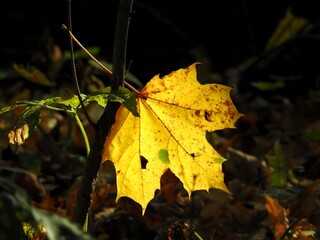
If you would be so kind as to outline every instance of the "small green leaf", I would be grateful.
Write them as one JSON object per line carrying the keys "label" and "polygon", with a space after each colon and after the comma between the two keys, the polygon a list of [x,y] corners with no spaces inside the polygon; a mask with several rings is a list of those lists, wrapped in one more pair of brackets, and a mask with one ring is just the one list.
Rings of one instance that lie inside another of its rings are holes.
{"label": "small green leaf", "polygon": [[134,93],[128,89],[123,87],[120,87],[116,92],[110,93],[109,99],[112,101],[117,101],[124,105],[134,116],[139,117],[139,115],[137,107],[136,97],[135,93]]}
{"label": "small green leaf", "polygon": [[270,91],[280,89],[285,87],[285,82],[281,81],[271,82],[260,81],[258,82],[253,82],[252,85],[253,86],[258,89],[264,91]]}
{"label": "small green leaf", "polygon": [[279,141],[276,141],[273,148],[271,152],[266,155],[267,160],[269,165],[277,169],[280,169],[285,167],[285,156]]}
{"label": "small green leaf", "polygon": [[45,74],[39,70],[39,69],[32,66],[26,66],[15,64],[13,64],[13,68],[23,77],[28,80],[32,82],[43,86],[47,86],[50,87],[55,86],[55,83],[49,81]]}
{"label": "small green leaf", "polygon": [[0,114],[1,114],[11,111],[20,106],[22,105],[14,104],[16,105],[6,106],[0,109]]}
{"label": "small green leaf", "polygon": [[287,181],[288,171],[287,173],[286,166],[285,155],[283,151],[280,143],[278,139],[274,145],[273,149],[266,156],[267,161],[269,165],[273,168],[273,173],[272,171],[270,178],[272,187],[273,186],[275,186],[280,187],[285,185]]}
{"label": "small green leaf", "polygon": [[86,106],[88,104],[93,101],[98,102],[96,103],[102,107],[105,107],[108,101],[107,96],[108,95],[97,94],[99,95],[90,95],[86,98],[84,102]]}
{"label": "small green leaf", "polygon": [[76,109],[80,104],[78,96],[74,95],[71,97],[66,99],[62,98],[57,99],[55,103],[58,104],[64,105],[70,107],[74,109]]}
{"label": "small green leaf", "polygon": [[287,174],[285,172],[281,171],[273,171],[271,174],[271,185],[274,187],[282,187],[286,185],[287,181]]}
{"label": "small green leaf", "polygon": [[35,106],[31,106],[33,107],[28,107],[21,113],[19,117],[18,122],[19,126],[21,124],[27,123],[29,127],[29,134],[33,132],[38,126],[39,125],[41,120],[41,116],[40,111],[41,107]]}
{"label": "small green leaf", "polygon": [[158,152],[158,156],[161,161],[166,164],[170,164],[170,160],[168,154],[168,150],[166,149],[162,149]]}
{"label": "small green leaf", "polygon": [[109,96],[111,88],[109,87],[107,87],[103,89],[90,94],[86,96],[84,101],[85,105],[86,105],[93,101],[97,102],[101,107],[105,107],[107,103]]}

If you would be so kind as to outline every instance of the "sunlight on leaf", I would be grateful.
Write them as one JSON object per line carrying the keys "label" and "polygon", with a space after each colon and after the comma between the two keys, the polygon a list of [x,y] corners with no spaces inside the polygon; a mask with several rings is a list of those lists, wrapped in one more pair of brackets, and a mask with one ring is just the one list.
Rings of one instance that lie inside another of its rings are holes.
{"label": "sunlight on leaf", "polygon": [[16,125],[13,130],[10,131],[7,136],[8,136],[9,143],[15,145],[20,145],[24,143],[25,141],[30,135],[37,127],[40,123],[40,115],[39,108],[32,106],[33,107],[26,108],[21,114]]}
{"label": "sunlight on leaf", "polygon": [[19,145],[23,144],[25,140],[29,137],[29,129],[28,124],[25,124],[20,127],[14,130],[11,130],[8,134],[9,143],[15,145]]}
{"label": "sunlight on leaf", "polygon": [[26,222],[22,222],[24,232],[27,238],[27,239],[31,239],[44,240],[46,239],[46,231],[43,226],[40,225],[35,227],[31,225],[32,224]]}
{"label": "sunlight on leaf", "polygon": [[102,161],[111,160],[115,165],[117,177],[117,200],[121,197],[126,196],[131,198],[141,205],[144,212],[148,203],[154,196],[155,190],[160,188],[160,179],[163,173],[169,169],[181,180],[190,197],[191,191],[213,188],[218,188],[227,191],[222,170],[222,163],[225,159],[214,149],[206,139],[206,132],[235,127],[235,122],[242,116],[235,107],[230,97],[231,88],[223,85],[215,84],[209,84],[201,85],[196,79],[196,64],[192,64],[188,68],[175,71],[162,78],[158,75],[151,79],[137,97],[137,106],[140,117],[135,116],[122,106],[118,110],[115,123],[106,141],[102,156]]}

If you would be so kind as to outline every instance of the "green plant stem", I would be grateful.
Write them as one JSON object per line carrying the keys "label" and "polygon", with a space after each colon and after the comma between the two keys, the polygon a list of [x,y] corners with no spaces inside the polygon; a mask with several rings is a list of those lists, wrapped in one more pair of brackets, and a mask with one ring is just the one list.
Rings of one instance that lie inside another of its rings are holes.
{"label": "green plant stem", "polygon": [[50,110],[56,111],[60,111],[61,113],[61,111],[69,113],[73,113],[76,112],[72,109],[70,110],[68,109],[60,108],[52,106],[38,102],[26,101],[17,101],[16,104],[24,104],[21,106],[37,106],[49,109]]}
{"label": "green plant stem", "polygon": [[[85,143],[87,153],[87,157],[89,156],[90,150],[90,146],[89,142],[88,137],[85,130],[80,118],[79,117],[77,113],[75,111],[75,118],[77,123],[79,127]],[[88,232],[88,220],[89,218],[88,213],[87,213],[85,221],[83,228],[84,231],[87,232]]]}
{"label": "green plant stem", "polygon": [[74,116],[75,114],[75,119],[79,127],[84,140],[87,153],[87,157],[89,155],[90,151],[90,145],[87,134],[86,133],[85,129],[77,113],[75,111]]}
{"label": "green plant stem", "polygon": [[196,239],[201,240],[203,240],[203,238],[195,231],[194,230],[194,234],[196,238]]}

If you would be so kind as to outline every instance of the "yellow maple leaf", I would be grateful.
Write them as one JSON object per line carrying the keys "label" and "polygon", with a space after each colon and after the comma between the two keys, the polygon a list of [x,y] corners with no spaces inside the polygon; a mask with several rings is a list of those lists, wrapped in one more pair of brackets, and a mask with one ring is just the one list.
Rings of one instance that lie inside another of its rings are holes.
{"label": "yellow maple leaf", "polygon": [[154,196],[155,190],[160,188],[160,176],[169,169],[179,178],[190,195],[192,191],[213,188],[218,188],[227,191],[222,170],[222,163],[225,159],[218,153],[206,139],[206,132],[227,128],[234,128],[234,124],[242,114],[237,111],[230,97],[231,87],[217,84],[209,84],[201,85],[196,78],[196,64],[192,64],[187,68],[174,71],[162,78],[158,75],[152,78],[137,96],[137,105],[140,117],[136,117],[124,107],[120,107],[117,113],[115,122],[105,143],[101,161],[111,160],[115,166],[117,178],[117,200],[125,195],[140,204],[144,213],[147,205]]}

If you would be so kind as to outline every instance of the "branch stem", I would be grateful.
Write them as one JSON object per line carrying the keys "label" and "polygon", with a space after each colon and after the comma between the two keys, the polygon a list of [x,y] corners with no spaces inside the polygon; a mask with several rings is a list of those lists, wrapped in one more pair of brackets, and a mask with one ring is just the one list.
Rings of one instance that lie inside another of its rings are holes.
{"label": "branch stem", "polygon": [[[91,150],[87,159],[80,185],[78,196],[74,213],[73,220],[82,226],[84,225],[87,214],[89,210],[93,194],[95,190],[95,185],[102,159],[101,158],[101,154],[104,144],[115,121],[115,116],[120,104],[116,102],[108,101],[107,106],[106,106],[102,115],[98,121],[91,147]],[[130,19],[133,0],[120,0],[117,19],[116,32],[114,40],[113,59],[113,73],[111,77],[111,92],[116,91],[119,87],[124,85],[125,69],[126,60],[127,38]]]}

